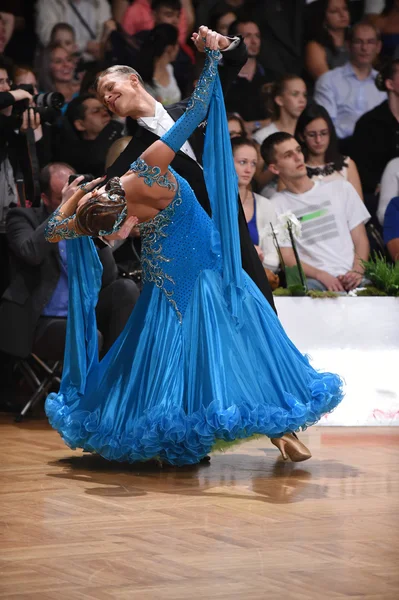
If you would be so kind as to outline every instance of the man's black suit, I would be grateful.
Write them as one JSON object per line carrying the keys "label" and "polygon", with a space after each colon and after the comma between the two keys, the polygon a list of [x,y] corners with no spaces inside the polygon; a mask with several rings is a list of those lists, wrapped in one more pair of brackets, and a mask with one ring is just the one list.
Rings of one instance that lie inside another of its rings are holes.
{"label": "man's black suit", "polygon": [[[49,215],[44,206],[36,209],[18,208],[10,210],[7,216],[7,235],[11,259],[11,282],[0,300],[0,351],[19,357],[26,357],[32,352],[37,328],[42,312],[56,288],[61,272],[58,244],[52,244],[46,241],[44,235]],[[104,344],[110,345],[113,340],[105,341],[108,333],[115,339],[122,329],[139,295],[139,291],[131,280],[118,280],[118,270],[110,248],[106,247],[97,251],[103,267],[102,284],[97,311],[98,326],[101,332],[113,321],[113,331],[105,331]],[[106,324],[101,327],[101,320]]]}
{"label": "man's black suit", "polygon": [[[250,237],[241,203],[238,199],[238,215],[242,262],[243,268],[257,285],[275,311],[271,289],[264,270]],[[135,160],[153,143],[158,140],[158,136],[142,127],[135,121],[130,120],[129,126],[132,139],[124,151],[107,171],[108,177],[121,176],[129,169],[131,163]],[[202,170],[198,163],[179,150],[171,164],[175,171],[188,181],[195,193],[198,200],[206,212],[211,216],[211,208]],[[247,59],[245,44],[241,41],[236,49],[224,53],[223,65],[220,69],[221,82],[224,91],[228,88]],[[196,156],[199,163],[201,163],[204,144],[204,128],[200,126],[188,140]],[[185,112],[188,98],[180,103],[167,107],[167,111],[175,121]]]}

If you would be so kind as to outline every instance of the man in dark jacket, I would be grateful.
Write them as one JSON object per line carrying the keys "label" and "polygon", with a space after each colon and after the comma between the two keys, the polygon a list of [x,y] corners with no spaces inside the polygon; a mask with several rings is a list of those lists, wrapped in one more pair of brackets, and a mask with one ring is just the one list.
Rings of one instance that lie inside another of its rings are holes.
{"label": "man in dark jacket", "polygon": [[[184,113],[189,99],[165,108],[142,89],[139,94],[145,102],[137,104],[137,119],[131,123],[130,134],[134,137],[125,150],[114,163],[107,172],[109,177],[122,176],[129,168],[131,163],[135,160],[155,141],[171,128],[176,120]],[[204,127],[199,127],[176,155],[171,164],[178,174],[186,179],[194,191],[199,202],[207,213],[212,214],[201,165],[204,142]],[[264,270],[250,237],[241,204],[238,199],[238,214],[242,261],[243,268],[257,285],[275,311],[272,293]],[[228,38],[218,35],[219,47],[223,53],[223,67],[219,70],[224,91],[228,88],[248,58],[246,48],[241,38]],[[131,103],[135,101],[135,95],[130,99],[125,96],[122,100],[111,89],[116,81],[128,76],[120,71],[120,66],[108,68],[99,78],[97,88],[100,99],[114,112],[118,114],[122,103],[129,113],[133,112]],[[204,43],[201,38],[212,33],[206,28],[201,28],[202,34],[195,41],[198,50],[204,51]],[[141,86],[138,73],[130,76]]]}
{"label": "man in dark jacket", "polygon": [[[39,208],[16,208],[8,211],[6,231],[12,261],[11,282],[0,302],[0,351],[16,357],[27,357],[38,344],[50,355],[44,358],[52,357],[51,348],[65,344],[66,320],[68,306],[68,278],[66,257],[67,245],[65,240],[57,244],[51,244],[45,240],[44,234],[49,217],[65,196],[69,196],[75,191],[77,183],[66,186],[67,178],[74,172],[67,164],[53,163],[44,168],[41,174],[42,197],[43,205]],[[97,306],[97,324],[102,337],[102,347],[103,353],[110,347],[124,327],[139,295],[139,290],[133,281],[126,279],[118,279],[118,271],[110,248],[103,244],[102,248],[98,247],[98,254],[103,266],[102,286]]]}

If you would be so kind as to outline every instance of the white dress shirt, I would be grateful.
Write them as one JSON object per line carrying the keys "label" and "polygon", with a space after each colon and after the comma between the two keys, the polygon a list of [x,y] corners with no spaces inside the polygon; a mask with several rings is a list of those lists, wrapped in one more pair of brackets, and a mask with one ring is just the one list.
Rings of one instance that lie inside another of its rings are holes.
{"label": "white dress shirt", "polygon": [[[169,131],[175,122],[161,103],[156,101],[155,106],[155,115],[152,117],[142,117],[137,119],[137,123],[144,128],[161,137],[168,131]],[[193,150],[193,149],[188,141],[186,141],[181,148],[181,151],[197,162],[197,159]]]}

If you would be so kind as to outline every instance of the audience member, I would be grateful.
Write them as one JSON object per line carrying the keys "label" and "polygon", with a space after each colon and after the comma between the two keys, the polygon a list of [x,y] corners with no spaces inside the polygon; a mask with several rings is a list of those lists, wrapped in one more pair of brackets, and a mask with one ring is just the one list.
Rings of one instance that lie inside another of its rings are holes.
{"label": "audience member", "polygon": [[261,50],[258,60],[271,75],[269,81],[274,81],[287,73],[302,74],[303,70],[303,28],[306,4],[305,0],[263,1],[259,0],[255,2],[248,2],[248,11],[253,21],[258,24],[262,39]]}
{"label": "audience member", "polygon": [[62,94],[65,100],[65,104],[63,108],[64,113],[69,102],[78,95],[80,84],[74,77],[75,61],[72,55],[61,45],[55,45],[46,47],[43,53],[43,58],[39,74],[39,81],[40,89],[47,92],[52,91],[56,91]]}
{"label": "audience member", "polygon": [[270,107],[269,112],[272,118],[271,123],[255,132],[253,138],[260,144],[270,135],[279,131],[284,131],[294,135],[298,119],[307,105],[307,91],[305,81],[296,75],[287,74],[272,85],[269,95],[270,99]]}
{"label": "audience member", "polygon": [[237,14],[233,11],[231,7],[223,3],[222,5],[217,5],[210,13],[207,23],[210,29],[218,32],[223,35],[227,36],[229,31],[230,26],[237,20]]}
{"label": "audience member", "polygon": [[382,11],[379,15],[373,15],[369,17],[370,21],[377,27],[381,34],[382,46],[380,56],[382,59],[393,58],[399,44],[399,0],[385,0],[385,5]]}
{"label": "audience member", "polygon": [[346,38],[350,21],[350,17],[347,0],[317,0],[309,5],[307,12],[306,19],[309,30],[309,40],[305,49],[305,66],[308,73],[313,80],[317,80],[322,75],[328,71],[337,67],[343,66],[349,60],[349,52]]}
{"label": "audience member", "polygon": [[[46,166],[41,174],[42,201],[43,205],[39,208],[16,208],[9,211],[7,221],[7,234],[12,260],[12,276],[10,285],[3,295],[0,304],[0,350],[14,356],[27,357],[39,342],[43,347],[44,341],[50,349],[52,344],[65,340],[66,320],[68,309],[68,289],[67,242],[63,240],[57,244],[50,244],[45,240],[44,233],[49,216],[63,201],[75,191],[80,179],[67,186],[68,176],[74,172],[69,166],[61,163],[53,163]],[[137,286],[130,280],[117,278],[117,269],[110,247],[97,249],[103,266],[102,287],[97,306],[97,319],[98,327],[103,337],[103,352],[109,348],[121,332],[139,296]],[[47,340],[42,340],[45,332]]]}
{"label": "audience member", "polygon": [[134,0],[126,11],[122,21],[122,25],[125,31],[131,35],[135,35],[141,31],[153,29],[157,24],[166,23],[170,24],[178,28],[179,32],[179,44],[185,46],[189,34],[192,30],[194,25],[194,12],[191,0]]}
{"label": "audience member", "polygon": [[72,26],[75,33],[79,50],[86,61],[95,60],[99,58],[100,48],[100,40],[102,36],[104,23],[111,18],[111,12],[109,4],[106,0],[38,0],[36,7],[37,14],[36,23],[36,32],[40,42],[44,48],[50,43],[50,38],[53,27],[58,23],[67,23]]}
{"label": "audience member", "polygon": [[298,120],[295,134],[296,138],[301,144],[305,159],[308,175],[310,179],[325,181],[340,180],[344,179],[353,185],[359,195],[363,200],[363,194],[359,174],[356,165],[352,159],[339,153],[338,142],[334,126],[328,112],[321,106],[311,102],[305,109]]}
{"label": "audience member", "polygon": [[241,137],[246,137],[246,133],[245,124],[242,118],[236,113],[228,113],[227,116],[228,126],[230,138]]}
{"label": "audience member", "polygon": [[352,142],[352,151],[351,155],[356,162],[358,167],[363,188],[365,194],[378,194],[378,189],[384,169],[390,160],[399,155],[399,60],[393,60],[383,69],[376,79],[376,85],[382,94],[388,92],[388,99],[360,118],[356,126]]}
{"label": "audience member", "polygon": [[[364,269],[362,261],[369,258],[369,243],[366,232],[365,225],[370,216],[354,187],[344,180],[337,180],[324,183],[313,181],[308,177],[302,149],[294,137],[287,133],[281,132],[270,136],[263,142],[261,150],[263,158],[271,171],[279,176],[285,186],[284,190],[273,197],[273,204],[278,215],[289,211],[295,214],[302,226],[302,234],[296,241],[299,257],[308,282],[309,289],[328,290],[339,292],[347,292],[362,284]],[[289,242],[282,242],[281,253],[286,266],[292,266],[296,263],[293,249]]]}
{"label": "audience member", "polygon": [[232,141],[235,168],[237,173],[238,179],[239,193],[250,235],[262,263],[265,268],[274,272],[279,268],[279,258],[271,234],[271,224],[276,225],[277,219],[273,204],[270,200],[253,192],[251,184],[256,171],[258,156],[258,148],[255,142],[244,137],[234,137]]}
{"label": "audience member", "polygon": [[382,175],[380,189],[377,213],[377,217],[380,224],[384,225],[385,212],[392,198],[399,196],[399,156],[389,161]]}
{"label": "audience member", "polygon": [[178,38],[178,31],[173,25],[165,24],[159,24],[149,34],[142,45],[138,65],[138,70],[140,73],[146,89],[155,99],[165,105],[173,104],[181,100],[182,95],[176,80],[172,63],[175,61],[179,51]]}
{"label": "audience member", "polygon": [[0,12],[0,55],[4,53],[6,47],[12,36],[14,30],[15,22],[15,18],[12,13],[4,12]]}
{"label": "audience member", "polygon": [[[270,103],[269,113],[273,116],[271,123],[256,132],[253,137],[260,145],[267,137],[276,132],[283,131],[294,135],[298,118],[306,107],[307,101],[307,91],[305,82],[296,75],[285,75],[272,85],[269,95]],[[261,190],[262,195],[271,198],[277,189],[278,181],[274,174],[267,169],[261,159],[258,165],[256,180]]]}
{"label": "audience member", "polygon": [[[372,109],[386,99],[386,93],[378,90],[375,85],[375,80],[377,73],[372,67],[374,61],[380,50],[381,46],[378,33],[374,26],[366,23],[359,23],[353,27],[349,35],[350,61],[343,66],[324,73],[316,82],[314,98],[316,103],[324,106],[331,116],[337,132],[338,137],[342,140],[346,140],[352,136],[357,121],[363,114]],[[346,145],[340,145],[343,150],[349,146],[347,141]]]}
{"label": "audience member", "polygon": [[[34,186],[32,175],[31,157],[28,152],[26,133],[29,125],[33,131],[36,150],[40,165],[44,166],[51,156],[51,140],[47,135],[43,136],[44,130],[41,124],[40,116],[29,109],[20,106],[17,114],[13,114],[13,107],[16,102],[23,100],[27,101],[33,108],[33,97],[29,92],[20,89],[10,90],[11,78],[10,64],[0,57],[0,171],[0,231],[3,227],[5,215],[4,208],[17,204],[18,200],[22,203],[22,193],[29,202],[35,201]],[[17,68],[16,72],[20,82],[27,81],[32,82],[35,87],[34,73],[27,68]],[[19,191],[19,199],[17,193],[15,179],[18,173],[24,184]]]}
{"label": "audience member", "polygon": [[[260,31],[258,25],[254,22],[246,20],[237,20],[230,26],[229,35],[242,35],[248,51],[248,58],[246,63],[231,86],[225,97],[226,109],[231,112],[237,112],[246,122],[247,131],[251,132],[260,128],[265,125],[268,117],[262,93],[263,84],[273,80],[267,77],[265,70],[258,61],[258,56],[260,51],[261,41]],[[223,65],[220,70],[223,71]]]}
{"label": "audience member", "polygon": [[83,173],[88,173],[97,177],[105,174],[105,164],[107,152],[114,141],[121,137],[123,128],[122,124],[112,119],[109,112],[94,94],[86,94],[77,96],[71,101],[65,114],[65,124],[61,131],[55,154],[57,159],[71,165],[74,169]]}
{"label": "audience member", "polygon": [[[181,9],[181,4],[180,0],[156,0],[153,20],[154,26],[150,29],[142,29],[127,42],[122,40],[120,34],[116,33],[111,39],[113,47],[113,58],[112,63],[122,64],[126,64],[139,71],[141,62],[147,62],[144,55],[143,44],[147,50],[151,42],[150,40],[155,27],[162,25],[176,26]],[[182,95],[184,96],[191,93],[194,79],[194,63],[192,50],[186,44],[182,44],[180,35],[178,51],[173,64],[173,74],[176,80]]]}
{"label": "audience member", "polygon": [[395,196],[390,202],[386,210],[384,221],[384,230],[383,228],[384,241],[387,247],[389,253],[392,259],[395,263],[399,263],[399,197]]}

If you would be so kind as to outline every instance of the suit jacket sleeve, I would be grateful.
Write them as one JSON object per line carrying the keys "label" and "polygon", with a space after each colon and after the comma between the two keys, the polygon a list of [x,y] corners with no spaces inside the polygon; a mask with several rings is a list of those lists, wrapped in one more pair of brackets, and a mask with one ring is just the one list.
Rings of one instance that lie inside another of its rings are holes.
{"label": "suit jacket sleeve", "polygon": [[35,266],[40,265],[42,262],[52,250],[52,245],[45,240],[44,232],[47,224],[48,218],[38,226],[36,226],[33,209],[16,208],[8,211],[6,226],[6,234],[9,246],[13,253],[20,259],[30,265]]}

